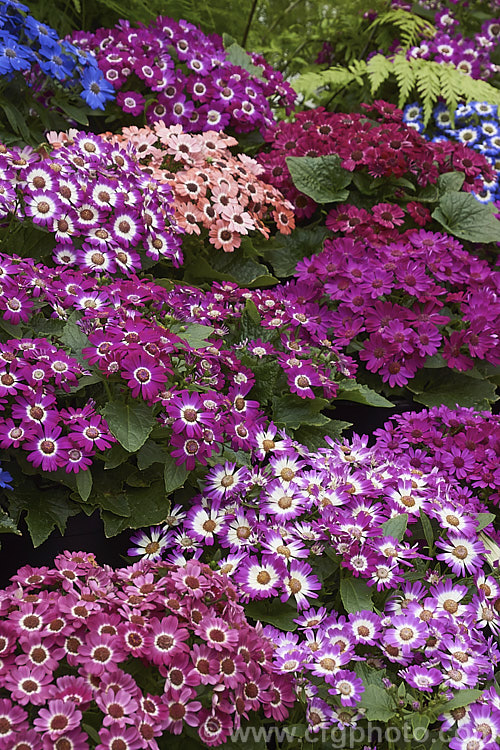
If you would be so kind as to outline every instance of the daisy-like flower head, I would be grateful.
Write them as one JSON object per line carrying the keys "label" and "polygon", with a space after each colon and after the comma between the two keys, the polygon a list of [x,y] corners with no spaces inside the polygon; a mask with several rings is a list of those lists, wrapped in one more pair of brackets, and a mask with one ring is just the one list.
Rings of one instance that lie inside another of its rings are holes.
{"label": "daisy-like flower head", "polygon": [[263,555],[261,559],[255,556],[245,557],[242,561],[234,575],[234,579],[241,588],[243,592],[253,599],[267,598],[277,595],[283,585],[283,581],[287,573],[285,564],[282,560],[270,555]]}
{"label": "daisy-like flower head", "polygon": [[238,641],[238,632],[229,628],[225,620],[219,617],[209,616],[202,619],[195,629],[195,633],[206,642],[208,646],[218,651],[226,650],[233,651]]}
{"label": "daisy-like flower head", "polygon": [[317,577],[313,574],[311,566],[304,562],[293,559],[288,570],[288,574],[283,581],[283,588],[284,592],[281,597],[281,601],[287,601],[290,597],[294,597],[298,609],[305,609],[309,604],[309,598],[317,598],[321,585]]}
{"label": "daisy-like flower head", "polygon": [[436,542],[436,546],[444,551],[436,556],[436,558],[446,563],[456,575],[464,576],[468,573],[474,573],[479,570],[487,559],[487,552],[482,542],[458,535],[453,537],[448,541],[441,539]]}
{"label": "daisy-like flower head", "polygon": [[163,550],[169,546],[171,535],[167,529],[158,525],[157,527],[150,527],[149,532],[139,531],[131,536],[130,541],[134,546],[128,549],[127,554],[130,556],[138,556],[152,560],[160,558],[163,554]]}
{"label": "daisy-like flower head", "polygon": [[340,670],[333,676],[333,686],[328,692],[333,695],[339,695],[342,706],[352,706],[356,705],[365,689],[363,685],[363,681],[353,672],[349,670]]}

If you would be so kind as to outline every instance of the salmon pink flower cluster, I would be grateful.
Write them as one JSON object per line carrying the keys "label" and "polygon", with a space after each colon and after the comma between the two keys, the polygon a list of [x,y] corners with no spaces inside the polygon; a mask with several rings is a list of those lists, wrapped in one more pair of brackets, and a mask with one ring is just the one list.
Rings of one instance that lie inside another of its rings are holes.
{"label": "salmon pink flower cluster", "polygon": [[128,21],[121,21],[112,29],[101,28],[94,33],[75,31],[70,38],[73,44],[83,50],[94,54],[105,79],[117,91],[117,103],[125,114],[137,116],[145,110],[148,124],[162,119],[167,125],[180,124],[185,131],[221,130],[230,125],[237,132],[247,132],[274,125],[273,106],[292,108],[296,94],[280,73],[269,66],[261,56],[254,54],[248,56],[251,71],[231,62],[230,51],[225,50],[220,37],[213,35],[209,37],[193,24],[160,16],[149,26],[133,27]]}
{"label": "salmon pink flower cluster", "polygon": [[[393,107],[389,109],[383,103],[374,105],[374,114],[356,114],[330,113],[321,108],[298,113],[293,122],[281,122],[275,130],[269,130],[265,138],[271,145],[269,152],[261,152],[256,159],[264,166],[263,179],[281,190],[294,205],[298,218],[310,218],[318,207],[313,199],[302,193],[293,185],[285,157],[317,157],[330,154],[338,154],[343,168],[358,175],[358,179],[374,185],[378,182],[384,186],[383,178],[406,179],[421,188],[435,183],[440,174],[457,170],[465,173],[465,181],[463,187],[465,191],[480,190],[483,184],[481,178],[489,179],[495,175],[485,159],[462,144],[449,142],[431,143],[402,121],[403,113]],[[404,217],[422,227],[430,218],[419,202],[405,200],[402,207],[396,206],[389,210],[388,224],[381,225],[393,230],[391,238],[397,240],[398,230],[391,225],[399,225]],[[378,211],[374,209],[372,221],[377,225],[386,209],[382,206]],[[361,216],[371,216],[366,211]]]}
{"label": "salmon pink flower cluster", "polygon": [[360,344],[359,358],[370,372],[378,373],[389,386],[405,386],[426,363],[429,357],[439,358],[440,365],[462,371],[471,370],[478,360],[500,365],[500,351],[497,334],[500,324],[500,309],[498,301],[499,277],[487,262],[467,253],[458,241],[447,235],[420,230],[408,232],[395,243],[374,245],[357,238],[327,239],[322,252],[300,262],[296,270],[297,281],[309,290],[308,299],[316,304],[328,301],[330,312],[322,315],[322,322],[334,345],[347,347],[355,342]]}
{"label": "salmon pink flower cluster", "polygon": [[277,189],[258,178],[264,168],[245,154],[231,155],[230,147],[237,146],[237,139],[212,130],[202,134],[185,134],[180,125],[168,127],[161,121],[150,128],[125,127],[120,135],[108,136],[109,142],[132,146],[133,152],[140,155],[143,168],[160,183],[169,183],[175,199],[175,220],[187,234],[200,234],[204,227],[208,232],[208,242],[227,253],[240,246],[242,237],[256,230],[267,238],[270,232],[264,222],[270,217],[282,234],[290,234],[295,225],[292,205]]}
{"label": "salmon pink flower cluster", "polygon": [[0,747],[4,750],[23,747],[32,750],[55,748],[77,748],[81,750],[133,750],[158,747],[155,737],[193,731],[206,747],[220,746],[252,713],[261,711],[266,718],[284,720],[295,701],[292,676],[278,674],[272,662],[274,646],[258,626],[250,626],[228,578],[193,560],[182,567],[144,561],[116,570],[98,565],[93,554],[66,552],[55,559],[52,567],[20,567],[10,586],[0,592]]}
{"label": "salmon pink flower cluster", "polygon": [[53,235],[53,259],[55,263],[101,274],[129,273],[141,267],[141,252],[154,261],[165,258],[178,267],[182,262],[180,230],[173,217],[173,197],[170,187],[150,179],[138,165],[138,156],[131,148],[126,152],[117,145],[111,145],[98,136],[80,131],[71,131],[68,135],[49,134],[49,143],[38,149],[0,146],[0,215],[5,219],[14,216],[20,221],[31,220],[36,227]]}

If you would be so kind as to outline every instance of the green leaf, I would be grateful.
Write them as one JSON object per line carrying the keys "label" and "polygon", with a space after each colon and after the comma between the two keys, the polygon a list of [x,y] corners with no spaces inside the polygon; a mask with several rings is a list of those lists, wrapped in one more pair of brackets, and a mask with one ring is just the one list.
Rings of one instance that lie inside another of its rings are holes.
{"label": "green leaf", "polygon": [[254,65],[249,54],[238,44],[234,42],[225,50],[227,58],[230,62],[242,68],[251,74],[263,80],[263,68]]}
{"label": "green leaf", "polygon": [[167,495],[184,484],[189,473],[184,464],[176,465],[175,460],[171,455],[167,455],[164,465],[164,488]]}
{"label": "green leaf", "polygon": [[475,520],[479,523],[476,529],[476,533],[482,530],[490,524],[495,521],[496,515],[492,513],[478,513]]}
{"label": "green leaf", "polygon": [[170,505],[165,493],[163,481],[160,480],[152,483],[150,487],[144,488],[128,488],[126,498],[128,505],[128,516],[119,518],[116,514],[101,510],[101,516],[104,523],[105,533],[107,537],[113,536],[128,528],[135,529],[151,525],[155,525],[163,523],[168,515],[170,509]]}
{"label": "green leaf", "polygon": [[302,399],[289,395],[272,399],[273,407],[273,421],[292,429],[296,429],[304,425],[322,426],[328,424],[330,421],[328,417],[319,412],[330,403],[325,399]]}
{"label": "green leaf", "polygon": [[245,605],[245,612],[246,616],[262,622],[269,623],[282,630],[292,632],[297,629],[297,625],[294,621],[297,617],[297,612],[295,608],[291,609],[290,605],[274,602],[270,605],[264,601],[255,602]]}
{"label": "green leaf", "polygon": [[262,319],[257,307],[253,301],[247,298],[245,305],[243,313],[251,320],[254,325],[259,326],[261,325]]}
{"label": "green leaf", "polygon": [[354,380],[344,380],[339,385],[336,398],[355,402],[376,407],[394,408],[394,404],[374,390],[363,384],[359,383]]}
{"label": "green leaf", "polygon": [[61,97],[57,101],[57,105],[67,114],[74,120],[79,123],[85,126],[89,124],[88,118],[86,112],[80,108],[69,104]]}
{"label": "green leaf", "polygon": [[384,535],[392,537],[400,541],[403,539],[407,528],[408,520],[408,514],[404,513],[396,516],[381,524],[381,526],[384,532]]}
{"label": "green leaf", "polygon": [[89,468],[84,471],[79,471],[76,475],[76,484],[78,492],[83,502],[87,501],[91,493],[92,489],[92,474],[90,468]]}
{"label": "green leaf", "polygon": [[425,538],[427,542],[429,549],[433,548],[434,538],[434,533],[431,522],[425,512],[421,508],[419,514]]}
{"label": "green leaf", "polygon": [[17,535],[21,535],[22,533],[17,527],[15,522],[4,510],[0,509],[0,533],[12,533]]}
{"label": "green leaf", "polygon": [[103,415],[107,421],[111,432],[117,439],[124,448],[130,452],[135,452],[143,445],[156,424],[151,408],[142,402],[136,400],[128,404],[122,402],[114,401],[109,402],[103,409]]}
{"label": "green leaf", "polygon": [[268,267],[250,258],[243,257],[241,253],[236,251],[233,253],[221,253],[214,254],[211,258],[211,263],[214,269],[227,280],[236,282],[243,286],[251,286],[260,285],[269,286],[274,284],[278,281],[269,273]]}
{"label": "green leaf", "polygon": [[411,722],[413,731],[413,736],[418,742],[422,742],[426,738],[428,734],[428,727],[430,722],[429,717],[421,714],[413,714],[411,718]]}
{"label": "green leaf", "polygon": [[441,174],[438,179],[438,188],[440,193],[453,192],[457,192],[461,190],[465,179],[465,174],[462,172],[455,172],[457,171]]}
{"label": "green leaf", "polygon": [[1,328],[8,333],[10,337],[18,339],[23,337],[23,330],[21,326],[9,322],[0,318],[0,328]]}
{"label": "green leaf", "polygon": [[164,463],[166,455],[165,450],[157,443],[151,439],[148,438],[137,454],[137,463],[138,467],[141,471],[150,467],[154,463]]}
{"label": "green leaf", "polygon": [[490,208],[490,204],[480,204],[471,193],[448,192],[441,197],[438,206],[431,215],[437,221],[450,233],[462,239],[475,243],[485,243],[500,242],[500,221],[494,217],[494,209]]}
{"label": "green leaf", "polygon": [[269,239],[265,244],[263,256],[271,265],[276,275],[281,278],[291,276],[294,272],[297,265],[304,257],[309,257],[313,254],[321,251],[325,238],[329,236],[331,232],[323,225],[314,227],[298,228],[288,235],[277,234]]}
{"label": "green leaf", "polygon": [[465,689],[457,692],[451,700],[446,703],[446,711],[447,713],[454,709],[463,707],[475,702],[481,698],[483,691],[478,689]]}
{"label": "green leaf", "polygon": [[49,536],[54,528],[57,526],[62,534],[66,526],[67,519],[71,516],[76,515],[80,510],[78,505],[70,500],[67,495],[68,490],[62,491],[52,488],[50,492],[44,492],[30,498],[26,521],[30,535],[32,539],[34,547],[36,547],[43,543]]}
{"label": "green leaf", "polygon": [[361,700],[358,706],[366,709],[365,717],[370,721],[377,721],[388,722],[396,713],[393,699],[388,693],[386,688],[373,684],[367,686],[365,692],[361,695]]}
{"label": "green leaf", "polygon": [[105,469],[110,470],[115,468],[123,463],[127,460],[130,455],[129,451],[125,450],[120,443],[114,443],[111,447],[106,453],[105,464]]}
{"label": "green leaf", "polygon": [[316,451],[328,445],[325,440],[325,436],[335,439],[339,439],[344,431],[353,425],[346,421],[330,419],[328,423],[323,426],[318,427],[312,426],[301,426],[294,434],[294,438],[307,447],[312,451]]}
{"label": "green leaf", "polygon": [[213,327],[195,323],[188,323],[183,325],[177,330],[176,326],[171,327],[171,331],[187,342],[189,347],[195,349],[205,348],[210,345],[208,338],[215,332]]}
{"label": "green leaf", "polygon": [[344,607],[348,613],[354,613],[365,610],[373,611],[373,606],[371,598],[372,592],[365,579],[355,578],[351,576],[342,579],[340,583],[340,594]]}
{"label": "green leaf", "polygon": [[341,161],[339,156],[335,154],[331,154],[318,157],[286,157],[286,162],[295,187],[301,192],[310,197],[318,203],[326,203],[344,201],[348,198],[349,193],[344,188],[352,181],[352,174],[341,166]]}
{"label": "green leaf", "polygon": [[495,385],[487,380],[480,380],[469,377],[465,374],[449,370],[427,370],[423,369],[407,384],[407,388],[415,394],[414,400],[429,407],[444,405],[454,409],[457,405],[467,407],[473,407],[479,410],[490,409],[490,403],[495,402],[498,398]]}
{"label": "green leaf", "polygon": [[82,349],[88,346],[89,342],[88,338],[74,320],[69,319],[64,326],[63,331],[60,337],[61,342],[67,346],[72,352],[76,359],[81,363],[85,362],[82,355]]}
{"label": "green leaf", "polygon": [[0,106],[4,111],[7,118],[14,132],[22,136],[23,140],[29,142],[31,141],[30,132],[26,124],[26,118],[12,102],[3,100]]}
{"label": "green leaf", "polygon": [[380,687],[384,687],[383,679],[384,679],[386,673],[386,669],[380,669],[371,667],[364,661],[360,662],[356,662],[354,666],[354,670],[359,678],[363,680],[365,687],[369,685],[375,685]]}

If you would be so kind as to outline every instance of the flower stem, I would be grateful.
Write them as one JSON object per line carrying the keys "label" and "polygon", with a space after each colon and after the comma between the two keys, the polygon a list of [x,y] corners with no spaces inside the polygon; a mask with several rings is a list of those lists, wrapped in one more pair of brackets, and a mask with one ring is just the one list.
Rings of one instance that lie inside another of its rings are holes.
{"label": "flower stem", "polygon": [[253,0],[252,6],[250,10],[243,36],[242,41],[242,47],[245,47],[253,19],[257,6],[259,0]]}

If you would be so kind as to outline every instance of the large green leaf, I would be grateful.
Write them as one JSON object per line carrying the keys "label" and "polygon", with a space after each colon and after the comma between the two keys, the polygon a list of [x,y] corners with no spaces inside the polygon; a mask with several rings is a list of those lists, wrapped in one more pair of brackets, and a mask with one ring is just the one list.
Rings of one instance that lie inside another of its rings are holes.
{"label": "large green leaf", "polygon": [[181,326],[172,326],[171,331],[187,342],[188,346],[194,349],[205,348],[210,345],[208,339],[215,329],[212,327],[196,323],[188,323]]}
{"label": "large green leaf", "polygon": [[114,513],[101,511],[106,536],[113,536],[128,528],[135,529],[145,526],[154,525],[162,523],[168,515],[170,507],[162,481],[156,481],[148,488],[128,488],[126,496],[129,508],[128,517],[120,517]]}
{"label": "large green leaf", "polygon": [[494,217],[495,208],[490,208],[491,204],[483,204],[477,201],[471,193],[447,192],[440,199],[439,204],[431,216],[437,221],[450,233],[462,239],[475,243],[483,243],[500,242],[500,221]]}
{"label": "large green leaf", "polygon": [[408,522],[408,514],[400,514],[381,524],[385,536],[386,535],[395,538],[401,542],[405,534]]}
{"label": "large green leaf", "polygon": [[388,693],[386,688],[378,685],[371,684],[366,687],[364,694],[362,694],[360,703],[358,705],[366,709],[365,717],[370,721],[378,721],[387,722],[396,714],[393,697]]}
{"label": "large green leaf", "polygon": [[481,698],[483,691],[478,689],[465,689],[458,691],[450,701],[446,703],[446,711],[448,712],[457,708],[463,707],[475,702]]}
{"label": "large green leaf", "polygon": [[137,455],[137,464],[140,471],[149,468],[154,462],[164,463],[166,455],[165,450],[157,443],[151,439],[148,439],[140,449]]}
{"label": "large green leaf", "polygon": [[363,384],[359,383],[354,380],[344,380],[339,385],[337,394],[337,398],[376,407],[394,408],[394,404],[390,401],[374,390]]}
{"label": "large green leaf", "polygon": [[0,509],[0,533],[13,533],[17,535],[21,535],[21,531],[17,527],[15,521],[4,511]]}
{"label": "large green leaf", "polygon": [[347,200],[349,193],[344,188],[352,181],[352,173],[342,167],[340,157],[334,153],[317,157],[286,157],[286,162],[295,187],[302,192],[320,204]]}
{"label": "large green leaf", "polygon": [[165,492],[168,494],[172,492],[183,485],[189,473],[184,464],[177,465],[174,458],[170,455],[167,455],[165,459],[164,468],[164,482]]}
{"label": "large green leaf", "polygon": [[143,445],[156,424],[151,408],[144,403],[137,400],[128,404],[118,401],[110,402],[103,408],[103,414],[106,419],[111,432],[125,449],[131,452],[135,452]]}
{"label": "large green leaf", "polygon": [[250,258],[243,256],[242,252],[224,253],[218,250],[210,260],[213,269],[229,281],[234,281],[243,286],[269,286],[277,283],[277,279],[272,276],[266,266]]}
{"label": "large green leaf", "polygon": [[79,471],[76,476],[76,484],[78,492],[82,500],[85,502],[87,501],[91,493],[92,489],[92,474],[90,468],[89,468],[84,471]]}
{"label": "large green leaf", "polygon": [[467,407],[473,407],[480,410],[489,409],[491,403],[495,402],[498,398],[495,385],[486,379],[482,380],[469,377],[465,374],[448,370],[422,370],[407,384],[407,388],[414,393],[414,400],[429,407],[444,405],[454,409],[456,405]]}
{"label": "large green leaf", "polygon": [[70,500],[67,494],[68,491],[60,490],[56,487],[49,492],[46,491],[33,496],[30,500],[26,520],[27,526],[34,545],[36,547],[43,543],[49,536],[54,528],[57,526],[62,534],[64,532],[67,520],[70,516],[76,515],[80,509],[78,505]]}
{"label": "large green leaf", "polygon": [[272,266],[275,274],[280,278],[292,276],[299,261],[321,251],[325,239],[331,233],[323,224],[315,227],[297,228],[289,235],[277,234],[271,238],[262,246],[264,257]]}
{"label": "large green leaf", "polygon": [[330,421],[328,417],[320,413],[321,409],[327,406],[330,403],[324,399],[303,399],[289,395],[273,399],[273,420],[277,423],[291,429],[296,429],[304,425],[320,426],[328,424]]}
{"label": "large green leaf", "polygon": [[69,319],[65,325],[62,333],[60,339],[71,351],[73,355],[81,364],[85,362],[82,355],[82,349],[89,346],[89,342],[88,338],[78,325],[76,324],[75,319]]}
{"label": "large green leaf", "polygon": [[255,601],[245,606],[245,614],[255,620],[258,620],[262,622],[269,623],[282,630],[292,632],[296,630],[297,625],[294,621],[297,617],[297,612],[295,608],[291,608],[289,605],[275,602],[271,605],[263,601],[257,602]]}
{"label": "large green leaf", "polygon": [[344,431],[353,425],[349,422],[331,419],[326,425],[317,427],[313,426],[301,426],[294,434],[294,438],[306,446],[312,451],[316,451],[320,448],[326,448],[327,444],[325,440],[325,436],[335,439],[339,439]]}
{"label": "large green leaf", "polygon": [[233,64],[242,68],[251,74],[261,79],[263,78],[263,68],[254,65],[249,54],[238,44],[234,42],[227,47],[225,51],[228,59]]}
{"label": "large green leaf", "polygon": [[366,580],[349,576],[341,580],[340,585],[340,593],[343,604],[348,613],[355,613],[364,610],[373,610],[373,606],[371,598],[372,590],[367,584]]}

